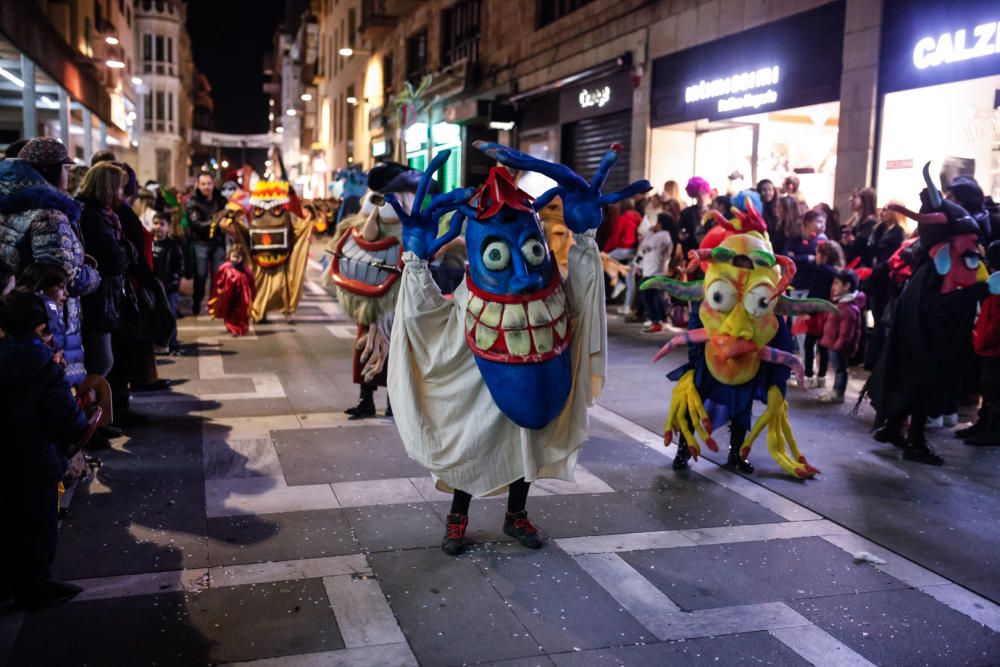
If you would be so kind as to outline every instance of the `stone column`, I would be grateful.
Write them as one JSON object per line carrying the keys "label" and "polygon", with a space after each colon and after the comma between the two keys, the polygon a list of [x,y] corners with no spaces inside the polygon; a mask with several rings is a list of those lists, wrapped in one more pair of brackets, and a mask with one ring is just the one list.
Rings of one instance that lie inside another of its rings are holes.
{"label": "stone column", "polygon": [[85,105],[82,109],[83,141],[84,160],[89,163],[93,154],[93,131],[92,112]]}
{"label": "stone column", "polygon": [[22,96],[22,138],[29,139],[37,136],[36,96],[35,75],[35,64],[23,53],[20,57],[21,69],[21,77],[23,81]]}
{"label": "stone column", "polygon": [[878,110],[878,83],[882,9],[882,0],[847,0],[846,9],[837,158],[837,168],[835,176],[835,201],[831,203],[839,210],[843,221],[850,215],[849,198],[854,188],[870,185],[875,171],[875,129]]}
{"label": "stone column", "polygon": [[70,108],[71,100],[66,90],[59,85],[58,91],[60,138],[61,142],[70,150],[69,128],[70,122]]}

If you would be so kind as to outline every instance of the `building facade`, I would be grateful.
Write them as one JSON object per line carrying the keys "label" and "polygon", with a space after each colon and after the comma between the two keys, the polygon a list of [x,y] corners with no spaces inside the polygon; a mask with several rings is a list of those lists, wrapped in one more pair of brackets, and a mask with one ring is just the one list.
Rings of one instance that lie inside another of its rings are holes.
{"label": "building facade", "polygon": [[[540,157],[565,162],[587,176],[610,143],[621,143],[627,168],[614,171],[608,188],[646,177],[656,185],[700,174],[723,194],[795,174],[808,201],[831,203],[846,217],[852,191],[870,184],[880,188],[880,204],[892,198],[914,203],[923,163],[930,160],[936,174],[974,173],[988,192],[1000,197],[1000,105],[995,94],[1000,67],[996,3],[979,0],[964,4],[962,12],[935,0],[801,0],[795,3],[740,0],[315,0],[319,29],[319,56],[316,70],[318,141],[329,169],[391,157],[422,169],[439,150],[454,150],[443,177],[446,186],[476,184],[488,165],[470,146],[477,139],[500,140]],[[934,137],[916,150],[912,136]]]}
{"label": "building facade", "polygon": [[136,170],[141,183],[151,179],[163,184],[179,185],[186,182],[190,163],[189,139],[194,107],[192,94],[195,86],[195,72],[186,25],[186,6],[177,0],[135,0],[135,57],[138,87],[140,93],[137,117],[139,150]]}
{"label": "building facade", "polygon": [[86,163],[98,148],[110,148],[126,159],[135,160],[137,92],[135,83],[134,38],[135,15],[131,0],[39,0],[5,3],[0,17],[0,145],[5,145],[19,138],[46,135],[58,137],[67,145],[71,156]]}

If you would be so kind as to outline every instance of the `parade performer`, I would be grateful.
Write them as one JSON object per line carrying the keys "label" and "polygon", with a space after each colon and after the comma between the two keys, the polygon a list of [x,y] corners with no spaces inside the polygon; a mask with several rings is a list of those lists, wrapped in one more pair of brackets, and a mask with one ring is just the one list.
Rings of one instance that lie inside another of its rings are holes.
{"label": "parade performer", "polygon": [[[766,233],[766,225],[750,198],[742,197],[746,211],[734,207],[735,220],[728,220],[715,212],[717,226],[705,240],[710,246],[690,252],[689,273],[701,267],[705,274],[704,281],[680,282],[663,276],[644,280],[640,289],[662,289],[675,298],[699,303],[692,309],[687,332],[670,340],[654,357],[655,362],[680,345],[688,345],[689,361],[667,376],[678,383],[673,390],[664,436],[666,445],[679,433],[678,450],[672,467],[681,471],[700,455],[699,437],[710,450],[719,451],[711,432],[729,422],[730,442],[728,464],[748,474],[754,469],[747,459],[754,442],[766,426],[769,452],[783,470],[799,478],[809,478],[819,472],[803,457],[791,432],[785,392],[791,369],[802,379],[802,364],[792,353],[792,337],[781,315],[837,311],[831,303],[816,299],[795,300],[782,296],[794,276],[795,266],[789,257],[774,254]],[[751,428],[753,400],[762,401],[767,407]]]}
{"label": "parade performer", "polygon": [[[503,531],[529,549],[543,546],[524,506],[531,482],[543,477],[572,481],[578,450],[587,434],[587,409],[604,386],[606,339],[603,277],[594,233],[601,223],[601,206],[650,189],[648,182],[638,181],[619,193],[602,195],[600,190],[621,149],[616,147],[606,153],[591,184],[565,166],[539,160],[501,145],[477,142],[476,147],[510,168],[542,172],[559,184],[536,200],[517,188],[506,167],[492,167],[485,183],[477,190],[459,189],[433,198],[408,214],[391,194],[386,197],[401,219],[406,252],[389,353],[389,390],[399,431],[409,456],[430,469],[438,489],[454,492],[442,549],[451,556],[463,552],[470,498],[509,492]],[[438,249],[457,236],[467,218],[466,233],[469,261],[466,278],[450,299],[442,297],[426,264]],[[576,234],[576,244],[570,251],[568,278],[564,282],[546,243],[536,212],[557,195],[562,197],[566,225]],[[431,163],[418,188],[416,202],[422,202],[432,174],[443,166],[450,152],[442,151]],[[438,237],[438,218],[454,210],[447,232]]]}
{"label": "parade performer", "polygon": [[222,264],[216,273],[211,299],[209,301],[209,314],[214,318],[223,320],[227,329],[235,336],[244,336],[250,331],[250,312],[256,292],[254,278],[245,261],[244,252],[240,244],[234,244],[229,251],[227,261]]}
{"label": "parade performer", "polygon": [[[940,413],[944,404],[958,398],[963,373],[972,354],[972,335],[978,302],[990,294],[1000,294],[1000,274],[988,275],[978,248],[979,224],[960,204],[943,198],[930,176],[928,162],[923,171],[926,188],[921,192],[922,210],[917,213],[895,204],[889,207],[916,221],[919,246],[916,257],[917,266],[892,307],[887,336],[874,370],[858,402],[868,395],[876,412],[874,437],[877,441],[890,443],[902,449],[904,458],[926,464],[941,465],[943,460],[925,439],[926,416]],[[907,417],[910,426],[904,436]]]}
{"label": "parade performer", "polygon": [[[402,228],[395,211],[385,200],[385,195],[393,192],[405,211],[411,211],[422,173],[395,162],[379,163],[369,171],[367,181],[371,190],[363,196],[360,213],[345,218],[338,226],[326,252],[330,255],[328,278],[337,293],[338,301],[343,309],[358,325],[353,364],[353,381],[360,386],[360,397],[357,405],[346,411],[352,420],[376,416],[374,394],[377,387],[386,387],[386,363],[392,322],[403,264]],[[386,416],[392,416],[391,401],[386,410]]]}
{"label": "parade performer", "polygon": [[280,309],[288,321],[296,310],[303,291],[309,244],[312,231],[312,221],[305,217],[297,198],[286,181],[257,181],[250,195],[248,213],[234,201],[227,204],[225,218],[220,224],[221,228],[233,235],[242,246],[253,269],[256,291],[251,311],[251,320],[264,323],[269,310]]}

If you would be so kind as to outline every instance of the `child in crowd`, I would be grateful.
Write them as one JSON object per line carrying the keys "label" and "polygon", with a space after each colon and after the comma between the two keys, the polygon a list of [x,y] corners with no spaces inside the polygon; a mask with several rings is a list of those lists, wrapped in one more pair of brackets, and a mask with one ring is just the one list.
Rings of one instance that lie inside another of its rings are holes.
{"label": "child in crowd", "polygon": [[[973,332],[973,341],[975,352],[980,358],[981,370],[980,390],[982,402],[977,421],[971,426],[956,432],[956,436],[964,440],[965,444],[976,446],[1000,446],[1000,295],[990,295],[981,303],[979,317]],[[990,273],[1000,271],[1000,241],[993,241],[987,248],[986,261]]]}
{"label": "child in crowd", "polygon": [[18,289],[0,299],[0,369],[0,421],[3,425],[6,464],[11,472],[0,487],[0,500],[6,525],[5,538],[0,544],[0,598],[13,598],[21,608],[35,609],[67,601],[80,592],[80,587],[54,580],[49,572],[55,553],[57,537],[58,485],[66,470],[68,457],[74,455],[92,433],[94,427],[73,395],[62,368],[54,359],[52,349],[47,345],[49,313],[44,302],[32,292]]}
{"label": "child in crowd", "polygon": [[18,286],[35,293],[45,304],[49,318],[48,324],[51,337],[50,346],[56,350],[56,359],[63,363],[67,380],[71,386],[79,385],[87,375],[83,362],[83,346],[79,331],[75,331],[73,340],[70,339],[66,308],[68,276],[61,267],[50,263],[35,262],[27,267],[18,278]]}
{"label": "child in crowd", "polygon": [[[673,248],[671,236],[668,230],[672,228],[674,221],[670,213],[660,212],[651,230],[644,238],[640,247],[642,279],[667,275]],[[662,331],[666,315],[666,306],[663,291],[654,289],[640,290],[646,315],[648,319],[644,328],[645,333],[657,333]]]}
{"label": "child in crowd", "polygon": [[[823,313],[815,313],[804,318],[804,331],[805,336],[803,344],[804,356],[803,362],[806,380],[806,388],[825,388],[826,378],[829,360],[827,349],[817,345],[823,334],[827,315]],[[827,241],[817,246],[816,250],[814,271],[808,285],[807,298],[830,299],[833,281],[843,267],[844,261],[842,247],[836,241]],[[814,377],[814,360],[818,355],[818,367]]]}
{"label": "child in crowd", "polygon": [[826,315],[822,339],[820,341],[821,349],[828,350],[835,372],[833,391],[823,395],[818,400],[828,403],[844,403],[848,377],[848,364],[851,357],[856,352],[860,342],[862,331],[862,314],[865,304],[865,295],[858,290],[859,280],[857,274],[850,270],[843,270],[837,274],[832,283],[830,298],[838,307],[838,313]]}
{"label": "child in crowd", "polygon": [[250,309],[255,293],[255,284],[252,272],[245,265],[243,251],[240,246],[235,245],[230,248],[227,261],[222,264],[216,273],[213,295],[209,303],[209,311],[212,317],[223,320],[227,329],[235,336],[243,336],[249,332]]}
{"label": "child in crowd", "polygon": [[[163,285],[171,311],[176,319],[178,315],[177,307],[179,295],[181,277],[184,273],[184,254],[182,246],[178,240],[170,235],[170,221],[164,214],[156,213],[152,219],[153,249],[153,272]],[[168,353],[174,357],[180,354],[176,325],[167,349]]]}

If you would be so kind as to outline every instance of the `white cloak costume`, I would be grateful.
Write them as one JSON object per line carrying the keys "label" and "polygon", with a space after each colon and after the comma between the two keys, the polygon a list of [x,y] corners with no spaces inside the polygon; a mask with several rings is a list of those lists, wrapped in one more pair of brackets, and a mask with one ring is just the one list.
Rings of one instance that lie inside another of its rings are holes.
{"label": "white cloak costume", "polygon": [[476,497],[504,492],[510,483],[523,477],[528,482],[547,477],[572,481],[578,450],[587,436],[587,410],[603,389],[606,371],[606,326],[603,272],[598,249],[592,234],[576,235],[577,245],[570,250],[569,275],[564,285],[572,327],[572,386],[564,408],[543,430],[521,428],[499,410],[481,375],[465,336],[465,312],[470,293],[464,281],[447,300],[433,281],[426,263],[407,251],[403,256],[406,265],[402,273],[389,352],[388,388],[395,420],[408,455],[429,469],[441,491],[460,489]]}

